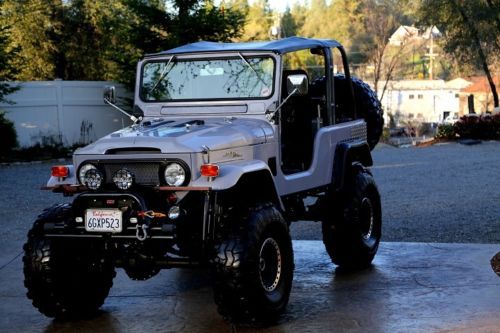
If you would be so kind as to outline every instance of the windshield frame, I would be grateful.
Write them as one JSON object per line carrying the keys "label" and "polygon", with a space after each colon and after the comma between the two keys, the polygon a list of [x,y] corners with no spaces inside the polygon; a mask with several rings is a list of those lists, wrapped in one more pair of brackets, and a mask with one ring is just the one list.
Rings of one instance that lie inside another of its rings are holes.
{"label": "windshield frame", "polygon": [[[145,59],[141,62],[139,74],[140,76],[138,88],[138,96],[141,102],[148,104],[167,103],[172,103],[199,102],[236,101],[269,100],[275,95],[277,81],[277,60],[274,54],[266,52],[264,53],[257,53],[253,52],[249,53],[233,52],[229,52],[227,53],[195,54],[186,54],[181,55],[173,54],[169,57],[153,58]],[[168,63],[171,58],[173,62],[188,61],[190,60],[197,61],[225,59],[241,59],[240,55],[246,59],[253,58],[267,58],[271,59],[273,63],[272,84],[272,88],[270,93],[268,96],[260,97],[248,97],[214,98],[205,98],[201,99],[197,98],[185,99],[149,100],[144,98],[142,90],[144,77],[144,69],[147,64],[152,63]]]}

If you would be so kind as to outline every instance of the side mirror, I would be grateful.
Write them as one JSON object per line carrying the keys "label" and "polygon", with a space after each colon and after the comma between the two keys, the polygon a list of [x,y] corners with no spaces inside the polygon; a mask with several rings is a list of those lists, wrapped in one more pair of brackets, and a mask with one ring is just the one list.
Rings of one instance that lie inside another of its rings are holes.
{"label": "side mirror", "polygon": [[115,86],[105,86],[103,92],[103,96],[105,104],[106,103],[116,104],[116,97]]}
{"label": "side mirror", "polygon": [[289,95],[293,93],[296,95],[302,96],[307,95],[308,91],[308,79],[306,75],[304,74],[292,74],[294,75],[289,75],[287,78],[287,92]]}

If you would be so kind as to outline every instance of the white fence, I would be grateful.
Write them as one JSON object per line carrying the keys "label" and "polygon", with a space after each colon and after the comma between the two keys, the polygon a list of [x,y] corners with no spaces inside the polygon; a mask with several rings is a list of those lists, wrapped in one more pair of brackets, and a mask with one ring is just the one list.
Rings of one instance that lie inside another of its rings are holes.
{"label": "white fence", "polygon": [[6,98],[15,104],[0,104],[0,110],[6,111],[6,118],[14,122],[18,137],[19,144],[25,148],[43,142],[61,142],[67,146],[77,143],[86,144],[92,142],[105,135],[129,125],[130,121],[127,117],[103,102],[103,88],[107,85],[116,85],[118,97],[131,97],[122,86],[112,82],[96,81],[68,81],[56,80],[19,83],[20,89]]}

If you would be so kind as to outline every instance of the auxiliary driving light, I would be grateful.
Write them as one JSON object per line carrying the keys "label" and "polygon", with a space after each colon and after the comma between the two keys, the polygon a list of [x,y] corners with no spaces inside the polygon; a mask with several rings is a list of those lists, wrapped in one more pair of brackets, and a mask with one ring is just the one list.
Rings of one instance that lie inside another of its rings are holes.
{"label": "auxiliary driving light", "polygon": [[84,178],[84,183],[88,188],[92,190],[96,190],[100,188],[102,184],[103,180],[103,177],[99,170],[95,169],[90,169],[85,173]]}
{"label": "auxiliary driving light", "polygon": [[180,207],[178,206],[173,206],[169,209],[168,214],[169,219],[173,220],[178,218],[180,215]]}
{"label": "auxiliary driving light", "polygon": [[118,188],[122,190],[126,190],[130,188],[132,186],[134,179],[134,177],[132,173],[125,169],[120,169],[115,173],[113,177],[113,181]]}

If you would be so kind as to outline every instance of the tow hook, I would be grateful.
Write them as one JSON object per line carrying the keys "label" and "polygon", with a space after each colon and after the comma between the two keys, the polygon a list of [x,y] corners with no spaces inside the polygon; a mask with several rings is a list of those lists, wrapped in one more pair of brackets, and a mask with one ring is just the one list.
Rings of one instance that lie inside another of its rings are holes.
{"label": "tow hook", "polygon": [[136,225],[136,237],[139,241],[143,241],[147,239],[148,235],[148,231],[150,223],[156,218],[163,218],[167,216],[163,213],[151,211],[137,212],[137,216],[142,218],[142,223]]}
{"label": "tow hook", "polygon": [[139,223],[136,227],[136,238],[140,241],[145,241],[148,235],[147,229],[148,231],[148,225],[146,224],[139,225]]}

